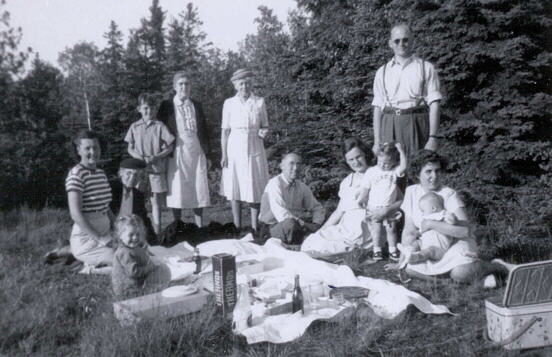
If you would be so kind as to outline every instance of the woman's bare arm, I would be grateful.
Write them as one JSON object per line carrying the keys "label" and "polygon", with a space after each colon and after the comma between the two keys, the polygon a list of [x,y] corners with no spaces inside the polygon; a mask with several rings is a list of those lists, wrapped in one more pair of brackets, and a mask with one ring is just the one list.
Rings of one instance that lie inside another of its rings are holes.
{"label": "woman's bare arm", "polygon": [[406,217],[405,220],[405,225],[402,234],[401,242],[406,245],[409,245],[415,241],[419,236],[419,231],[414,224],[410,218]]}
{"label": "woman's bare arm", "polygon": [[440,233],[446,235],[456,238],[461,240],[470,238],[470,233],[469,222],[468,217],[464,208],[460,206],[454,213],[458,220],[455,225],[440,221],[427,220],[423,219],[421,226],[421,231],[422,233],[428,230],[435,230]]}
{"label": "woman's bare arm", "polygon": [[226,167],[227,165],[227,147],[228,137],[230,133],[231,129],[229,128],[223,128],[221,134],[221,146],[222,152],[221,167]]}

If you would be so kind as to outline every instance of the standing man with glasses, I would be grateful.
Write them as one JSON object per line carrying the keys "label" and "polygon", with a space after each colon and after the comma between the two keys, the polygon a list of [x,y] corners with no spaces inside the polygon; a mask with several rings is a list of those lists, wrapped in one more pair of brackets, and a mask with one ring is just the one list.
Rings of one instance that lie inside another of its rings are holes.
{"label": "standing man with glasses", "polygon": [[391,60],[378,69],[374,81],[374,96],[372,104],[373,108],[374,150],[382,143],[393,141],[402,143],[408,156],[423,148],[435,151],[438,147],[438,131],[440,119],[440,102],[442,98],[438,75],[432,64],[414,55],[412,51],[413,39],[412,32],[407,24],[398,24],[391,29],[389,43],[394,55]]}

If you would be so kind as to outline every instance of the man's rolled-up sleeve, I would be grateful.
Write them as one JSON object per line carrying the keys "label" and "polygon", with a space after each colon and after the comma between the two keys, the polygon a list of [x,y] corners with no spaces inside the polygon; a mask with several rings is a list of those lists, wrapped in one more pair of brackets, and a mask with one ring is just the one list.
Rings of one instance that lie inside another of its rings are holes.
{"label": "man's rolled-up sleeve", "polygon": [[425,62],[427,77],[426,85],[427,87],[425,100],[428,105],[435,101],[442,99],[442,94],[440,88],[440,83],[438,74],[433,65],[429,62]]}
{"label": "man's rolled-up sleeve", "polygon": [[380,108],[384,108],[385,102],[385,97],[383,85],[383,71],[381,66],[376,73],[374,80],[373,87],[373,97],[372,106],[378,107]]}

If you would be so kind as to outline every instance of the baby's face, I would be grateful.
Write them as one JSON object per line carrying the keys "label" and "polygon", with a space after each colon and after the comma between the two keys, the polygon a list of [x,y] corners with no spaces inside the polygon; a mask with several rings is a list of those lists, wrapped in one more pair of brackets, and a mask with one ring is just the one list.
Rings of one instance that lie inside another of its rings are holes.
{"label": "baby's face", "polygon": [[422,214],[426,215],[441,211],[445,208],[435,200],[425,199],[421,199],[419,205]]}
{"label": "baby's face", "polygon": [[123,244],[131,248],[137,247],[138,246],[142,243],[144,239],[141,235],[141,233],[139,229],[133,226],[127,226],[122,232],[119,238]]}
{"label": "baby's face", "polygon": [[393,169],[396,165],[396,163],[390,155],[381,154],[377,156],[377,166],[383,171],[389,171]]}

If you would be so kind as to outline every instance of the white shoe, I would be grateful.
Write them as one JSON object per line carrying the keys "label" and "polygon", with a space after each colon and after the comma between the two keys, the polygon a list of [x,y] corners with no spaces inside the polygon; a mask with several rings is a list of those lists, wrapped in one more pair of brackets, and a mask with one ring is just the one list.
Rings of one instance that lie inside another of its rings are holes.
{"label": "white shoe", "polygon": [[493,289],[497,287],[498,285],[496,278],[493,274],[492,274],[485,277],[483,283],[483,287],[486,289]]}
{"label": "white shoe", "polygon": [[86,264],[84,264],[83,268],[77,273],[82,274],[89,275],[93,272],[91,271],[95,268],[93,266]]}
{"label": "white shoe", "polygon": [[106,266],[98,268],[90,265],[85,264],[83,268],[77,273],[82,274],[88,275],[93,274],[98,274],[107,275],[111,274],[112,270],[112,266]]}

